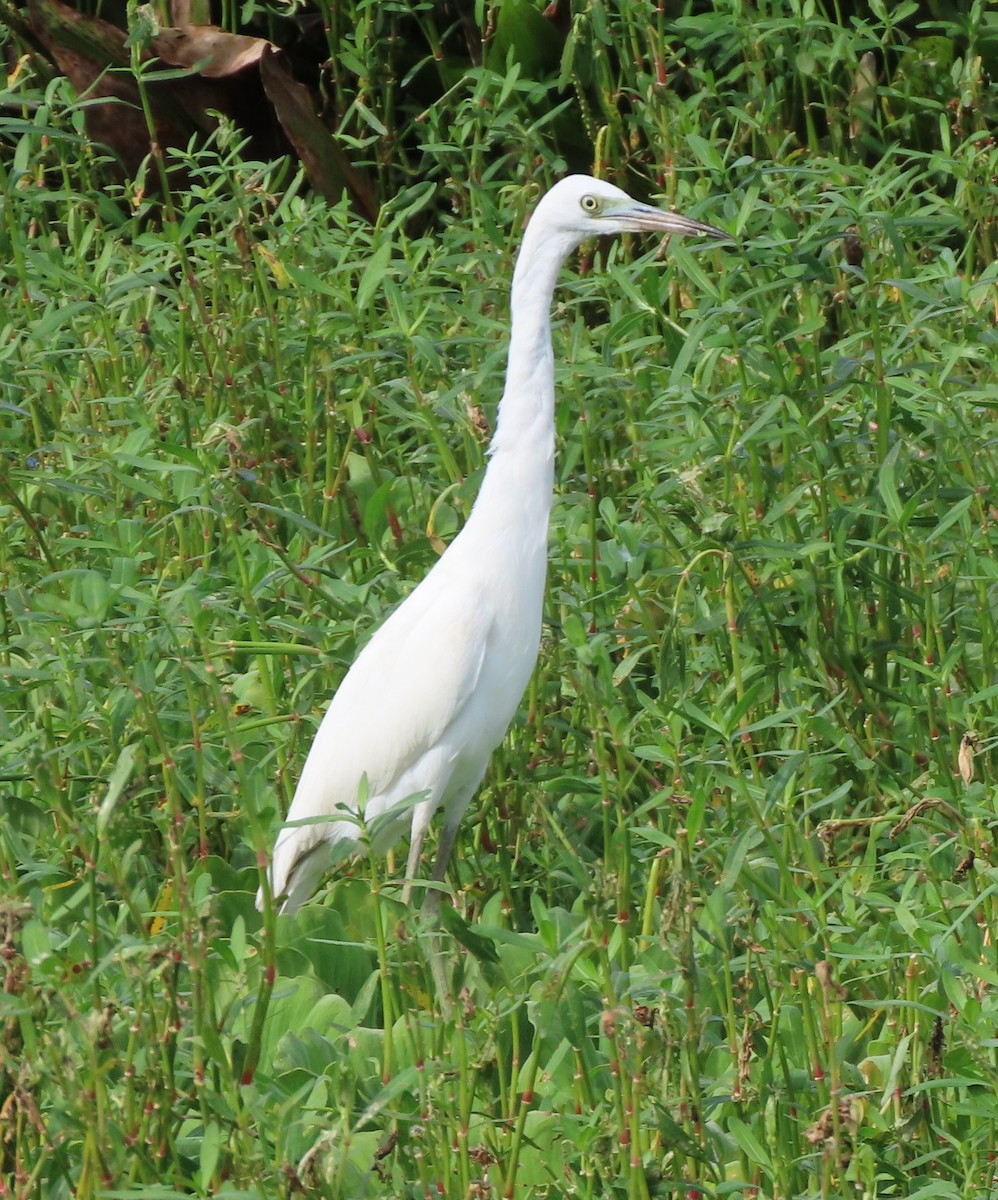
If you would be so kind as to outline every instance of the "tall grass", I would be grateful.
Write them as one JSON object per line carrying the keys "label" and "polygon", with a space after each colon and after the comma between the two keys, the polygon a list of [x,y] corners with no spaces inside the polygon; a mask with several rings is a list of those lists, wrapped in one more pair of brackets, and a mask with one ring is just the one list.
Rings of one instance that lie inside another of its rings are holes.
{"label": "tall grass", "polygon": [[[611,15],[619,60],[592,55],[600,97],[626,87],[634,102],[598,145],[678,208],[735,232],[738,247],[653,246],[636,239],[587,249],[564,275],[557,298],[558,476],[543,654],[523,707],[462,830],[442,938],[456,1006],[446,1013],[432,984],[430,935],[399,901],[402,860],[351,865],[294,919],[259,918],[252,895],[323,706],[366,635],[418,581],[470,511],[501,387],[511,254],[534,199],[563,167],[513,87],[498,117],[480,102],[500,79],[480,70],[427,115],[427,161],[440,149],[451,183],[401,182],[374,229],[315,201],[279,167],[245,161],[230,132],[184,159],[192,183],[164,222],[137,191],[108,194],[66,87],[17,94],[24,113],[4,120],[0,374],[0,735],[3,990],[0,996],[0,1196],[65,1197],[990,1196],[996,1189],[995,793],[989,740],[995,700],[996,314],[992,184],[998,165],[972,63],[987,14],[971,5],[963,109],[928,103],[898,66],[871,107],[842,109],[869,45],[904,57],[892,15],[856,26],[804,24],[804,8],[731,6],[646,34],[630,14]],[[657,82],[675,28],[701,51],[674,89]],[[577,14],[576,52],[598,45],[603,9]]]}

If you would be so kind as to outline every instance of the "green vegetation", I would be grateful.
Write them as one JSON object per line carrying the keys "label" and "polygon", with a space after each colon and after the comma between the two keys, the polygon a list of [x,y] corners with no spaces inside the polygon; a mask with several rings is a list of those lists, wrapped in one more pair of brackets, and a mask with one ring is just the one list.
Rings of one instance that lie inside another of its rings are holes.
{"label": "green vegetation", "polygon": [[[561,45],[562,85],[512,50],[486,68],[467,64],[423,113],[398,105],[396,157],[354,135],[341,144],[382,202],[376,224],[314,198],[292,166],[251,161],[232,126],[169,159],[186,173],[166,207],[135,184],[110,185],[101,152],[83,137],[85,103],[36,56],[23,58],[0,106],[0,978],[0,1198],[365,1197],[980,1197],[998,1194],[998,810],[989,741],[998,693],[998,369],[993,8],[873,4],[851,16],[798,0],[759,7],[731,1],[661,15],[581,7]],[[252,903],[260,871],[323,707],[365,636],[422,576],[470,510],[501,388],[511,254],[536,194],[565,169],[569,134],[626,186],[735,232],[737,247],[653,246],[639,239],[586,249],[558,291],[559,450],[545,639],[535,681],[458,840],[443,944],[458,1004],[445,1014],[431,982],[429,933],[398,901],[404,856],[349,867],[294,919],[261,920]],[[356,79],[355,58],[387,39],[373,8],[359,3],[336,79]],[[573,134],[547,120],[559,97],[580,120]]]}

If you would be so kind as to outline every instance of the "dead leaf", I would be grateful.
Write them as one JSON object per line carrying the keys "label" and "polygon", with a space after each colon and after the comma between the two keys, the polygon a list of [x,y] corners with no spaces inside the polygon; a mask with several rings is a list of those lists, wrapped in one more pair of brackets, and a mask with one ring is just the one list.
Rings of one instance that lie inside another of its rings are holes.
{"label": "dead leaf", "polygon": [[919,816],[924,812],[930,810],[939,810],[950,816],[954,821],[959,822],[960,818],[958,813],[943,799],[936,797],[928,797],[914,804],[889,831],[889,835],[893,840],[901,833]]}
{"label": "dead leaf", "polygon": [[[86,98],[85,118],[87,133],[91,140],[110,148],[116,155],[129,175],[134,176],[150,150],[150,134],[143,115],[138,89],[129,71],[120,69],[128,66],[130,57],[124,32],[107,22],[75,11],[57,0],[30,0],[29,11],[33,32],[71,83],[77,94]],[[155,138],[160,145],[184,143],[195,127],[176,106],[165,106],[154,113]]]}
{"label": "dead leaf", "polygon": [[172,66],[185,67],[206,78],[225,78],[258,64],[266,46],[275,52],[278,48],[264,39],[229,33],[214,25],[202,26],[187,25],[179,28],[164,28],[149,41],[152,52],[164,62]]}
{"label": "dead leaf", "polygon": [[977,733],[970,729],[962,736],[958,754],[958,770],[964,785],[969,786],[975,776],[975,754],[980,744]]}
{"label": "dead leaf", "polygon": [[377,216],[378,206],[372,190],[350,163],[346,156],[317,115],[308,89],[294,79],[283,55],[271,51],[268,45],[260,56],[260,76],[267,96],[273,105],[283,129],[302,162],[312,187],[328,201],[333,204],[347,192],[360,213],[373,223]]}

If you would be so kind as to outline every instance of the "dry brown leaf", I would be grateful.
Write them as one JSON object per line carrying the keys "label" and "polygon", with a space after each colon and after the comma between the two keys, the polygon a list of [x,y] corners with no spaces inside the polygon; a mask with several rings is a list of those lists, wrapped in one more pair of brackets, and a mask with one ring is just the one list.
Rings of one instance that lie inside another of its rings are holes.
{"label": "dry brown leaf", "polygon": [[964,785],[969,786],[975,776],[975,754],[979,746],[979,738],[975,731],[969,730],[962,736],[958,754],[958,770]]}
{"label": "dry brown leaf", "polygon": [[910,825],[923,812],[931,810],[939,810],[952,816],[954,820],[959,821],[959,814],[943,799],[936,797],[928,797],[918,802],[910,808],[892,828],[888,834],[893,840]]}
{"label": "dry brown leaf", "polygon": [[334,204],[345,192],[350,195],[356,210],[372,222],[376,219],[378,210],[376,197],[365,179],[353,167],[339,145],[317,115],[311,94],[305,86],[295,80],[283,54],[276,53],[267,48],[260,58],[260,76],[266,93],[273,106],[283,129],[298,155],[313,188],[329,202]]}
{"label": "dry brown leaf", "polygon": [[186,25],[178,28],[164,28],[149,41],[152,52],[164,62],[172,66],[185,67],[207,78],[224,78],[258,64],[266,46],[275,51],[275,46],[264,39],[229,33],[213,25],[205,26]]}

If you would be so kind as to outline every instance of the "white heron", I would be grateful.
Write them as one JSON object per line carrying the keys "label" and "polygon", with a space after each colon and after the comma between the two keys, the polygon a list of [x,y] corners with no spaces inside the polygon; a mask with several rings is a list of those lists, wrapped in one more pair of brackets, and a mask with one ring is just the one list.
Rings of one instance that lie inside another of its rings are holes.
{"label": "white heron", "polygon": [[[728,237],[715,227],[635,201],[619,188],[585,175],[562,178],[539,202],[525,231],[512,280],[510,340],[506,378],[484,480],[466,525],[417,587],[377,630],[355,660],[332,699],[310,749],[290,809],[274,848],[270,878],[273,897],[284,902],[281,911],[293,912],[310,897],[334,861],[361,848],[361,816],[373,853],[382,854],[412,828],[403,898],[417,876],[424,836],[436,811],[442,810],[442,826],[431,881],[442,884],[460,821],[516,711],[534,667],[539,648],[546,569],[549,514],[553,501],[554,417],[554,363],[550,332],[550,309],[558,272],[569,254],[590,236],[628,232]],[[428,888],[426,907],[439,903],[438,887]],[[256,905],[264,907],[262,887]]]}

